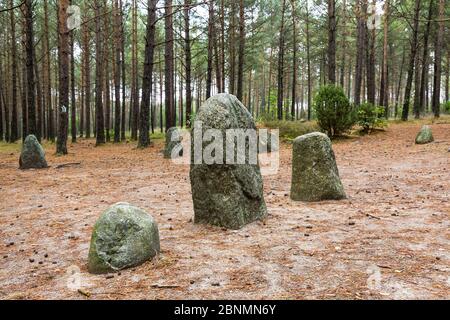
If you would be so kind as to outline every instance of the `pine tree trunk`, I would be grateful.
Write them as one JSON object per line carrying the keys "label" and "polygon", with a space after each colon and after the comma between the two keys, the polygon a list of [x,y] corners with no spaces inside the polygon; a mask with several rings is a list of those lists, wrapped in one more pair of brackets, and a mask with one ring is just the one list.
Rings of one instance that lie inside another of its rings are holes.
{"label": "pine tree trunk", "polygon": [[389,0],[385,0],[384,13],[385,17],[384,18],[384,34],[383,51],[382,72],[380,85],[380,89],[379,106],[385,106],[385,116],[388,120],[389,116],[389,106],[388,99],[389,95],[388,74],[388,65],[389,59],[388,61],[389,39],[388,40],[389,32],[389,11],[390,7]]}
{"label": "pine tree trunk", "polygon": [[420,12],[421,4],[421,0],[415,0],[414,20],[413,25],[411,46],[411,50],[409,59],[408,70],[407,81],[405,89],[405,96],[403,105],[402,120],[407,121],[409,117],[410,104],[411,100],[411,94],[413,78],[414,74],[416,57],[417,53],[418,33]]}
{"label": "pine tree trunk", "polygon": [[331,84],[336,84],[336,11],[335,13],[336,0],[328,0],[328,79]]}
{"label": "pine tree trunk", "polygon": [[101,0],[95,0],[94,4],[95,8],[95,53],[96,67],[95,86],[96,130],[96,144],[97,146],[105,144],[104,110],[103,109],[103,89],[104,73],[103,41],[104,37],[101,22],[103,10],[102,12],[102,7]]}
{"label": "pine tree trunk", "polygon": [[[91,136],[91,79],[90,56],[91,55],[90,48],[90,37],[89,28],[90,26],[86,21],[82,26],[83,57],[83,73],[85,78],[84,81],[84,100],[85,116],[84,120],[85,130],[85,137],[90,140]],[[87,20],[89,16],[88,17],[87,10],[87,5],[84,9],[84,19]]]}
{"label": "pine tree trunk", "polygon": [[71,133],[72,143],[76,143],[77,139],[76,113],[76,96],[75,87],[76,83],[75,72],[75,62],[74,45],[75,29],[73,29],[72,31],[71,29],[70,40],[70,46],[71,54],[70,52],[71,60],[70,58],[71,64],[71,77],[70,75],[71,83]]}
{"label": "pine tree trunk", "polygon": [[278,120],[283,120],[283,112],[284,78],[284,62],[285,40],[284,34],[285,22],[286,0],[283,0],[282,7],[282,11],[280,31],[279,48],[278,69],[278,85],[277,106],[277,110]]}
{"label": "pine tree trunk", "polygon": [[132,57],[131,92],[131,108],[130,112],[131,134],[131,139],[135,141],[138,139],[138,132],[139,110],[138,85],[137,56],[137,0],[133,0],[132,3]]}
{"label": "pine tree trunk", "polygon": [[192,104],[192,78],[191,74],[192,70],[191,42],[190,37],[190,10],[191,0],[185,0],[184,3],[185,6],[184,11],[184,24],[185,38],[184,36],[185,44],[185,58],[186,96],[185,101],[186,99],[186,125],[189,129],[191,126]]}
{"label": "pine tree trunk", "polygon": [[296,13],[295,0],[291,0],[292,12],[293,35],[293,68],[292,81],[291,114],[291,120],[296,120],[296,112],[297,92],[297,81],[298,69],[297,52],[298,48],[297,37],[297,32],[296,23],[297,25]]}
{"label": "pine tree trunk", "polygon": [[355,84],[354,95],[355,93],[354,100],[355,105],[359,106],[361,103],[361,92],[363,79],[364,59],[366,39],[366,18],[365,18],[367,11],[367,0],[358,0],[356,9],[357,13],[357,49],[356,58],[355,77],[354,86]]}
{"label": "pine tree trunk", "polygon": [[243,98],[243,92],[244,70],[245,48],[245,40],[246,36],[245,25],[245,21],[244,0],[240,0],[240,10],[239,17],[240,15],[239,24],[239,41],[238,64],[238,69],[237,92],[237,97],[241,102]]}
{"label": "pine tree trunk", "polygon": [[[18,57],[17,53],[16,32],[15,12],[12,10],[10,11],[11,31],[11,54],[12,64],[11,62],[12,70],[12,74],[11,78],[12,82],[12,91],[11,114],[11,127],[10,136],[9,142],[13,143],[17,141],[19,137],[18,118],[18,112],[17,108],[18,102],[17,96],[18,84],[18,66],[17,61]],[[14,4],[13,0],[10,0],[9,4],[12,8]]]}
{"label": "pine tree trunk", "polygon": [[25,31],[26,63],[27,79],[26,90],[27,94],[28,122],[28,129],[27,134],[32,134],[36,136],[40,141],[40,137],[37,130],[36,113],[35,81],[34,58],[34,40],[33,17],[33,0],[27,0],[24,2],[25,20]]}
{"label": "pine tree trunk", "polygon": [[308,121],[311,121],[312,111],[312,78],[311,61],[310,46],[311,48],[310,37],[310,20],[309,22],[310,17],[308,3],[306,5],[306,44],[307,58],[308,88]]}
{"label": "pine tree trunk", "polygon": [[120,141],[121,112],[121,99],[120,82],[122,61],[121,58],[121,14],[119,10],[119,0],[114,0],[114,43],[115,57],[114,88],[115,99],[114,112],[114,143],[119,143]]}
{"label": "pine tree trunk", "polygon": [[121,16],[121,52],[122,84],[122,100],[121,123],[121,139],[123,142],[126,138],[126,70],[125,47],[125,26],[124,17],[125,15],[123,9],[123,4],[122,0],[119,0],[119,4]]}
{"label": "pine tree trunk", "polygon": [[173,15],[172,0],[166,0],[165,5],[165,29],[166,33],[165,52],[165,98],[166,120],[166,131],[176,125],[176,117],[174,97],[174,40],[173,19]]}
{"label": "pine tree trunk", "polygon": [[440,109],[441,87],[442,63],[442,51],[444,43],[443,39],[444,37],[445,26],[444,22],[445,18],[445,0],[439,0],[439,26],[438,31],[436,36],[435,47],[434,78],[432,108],[435,118],[440,118]]}
{"label": "pine tree trunk", "polygon": [[57,147],[56,154],[65,155],[68,153],[67,147],[68,125],[69,90],[69,58],[70,54],[69,35],[69,31],[67,27],[67,23],[68,15],[67,11],[69,4],[69,0],[60,0],[58,6],[58,17],[59,23],[58,25],[59,37],[59,109],[58,133],[57,138]]}
{"label": "pine tree trunk", "polygon": [[214,38],[214,2],[210,0],[208,7],[209,11],[208,28],[208,47],[207,66],[207,70],[206,93],[206,97],[207,99],[211,97],[212,87],[212,83],[213,61]]}
{"label": "pine tree trunk", "polygon": [[146,35],[145,58],[143,69],[142,98],[140,112],[140,122],[139,139],[138,148],[146,148],[151,145],[149,130],[151,94],[153,86],[153,71],[154,55],[156,24],[156,7],[158,0],[148,0],[147,27]]}

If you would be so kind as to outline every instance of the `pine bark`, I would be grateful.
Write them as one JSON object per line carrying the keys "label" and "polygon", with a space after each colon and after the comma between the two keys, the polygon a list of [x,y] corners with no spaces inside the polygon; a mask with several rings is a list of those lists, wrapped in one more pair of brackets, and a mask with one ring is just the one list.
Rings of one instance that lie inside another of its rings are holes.
{"label": "pine bark", "polygon": [[65,155],[68,153],[67,147],[68,125],[69,90],[69,61],[70,57],[69,32],[67,25],[68,14],[67,11],[69,4],[69,0],[60,0],[58,6],[58,18],[59,22],[58,26],[59,36],[59,117],[58,124],[57,147],[56,154]]}
{"label": "pine bark", "polygon": [[418,35],[421,0],[415,0],[414,20],[413,24],[412,35],[411,48],[408,67],[407,82],[406,81],[404,104],[403,102],[402,120],[407,121],[409,117],[410,106],[412,85],[415,67],[415,63],[417,52]]}
{"label": "pine bark", "polygon": [[147,148],[151,144],[149,132],[151,94],[153,86],[153,75],[154,55],[156,24],[156,8],[158,0],[148,0],[147,25],[146,35],[145,58],[143,69],[142,98],[140,112],[140,119],[139,123],[140,127],[139,134],[139,139],[138,148]]}

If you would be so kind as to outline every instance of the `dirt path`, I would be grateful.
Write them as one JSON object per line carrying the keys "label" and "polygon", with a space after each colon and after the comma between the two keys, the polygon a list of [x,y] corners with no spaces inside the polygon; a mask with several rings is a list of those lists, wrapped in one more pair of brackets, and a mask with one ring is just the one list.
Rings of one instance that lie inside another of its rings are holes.
{"label": "dirt path", "polygon": [[[289,198],[290,183],[291,146],[284,146],[281,155],[282,165],[278,176],[265,177],[265,195],[270,215],[267,221],[253,224],[239,231],[229,231],[192,224],[193,210],[189,182],[188,167],[172,165],[163,159],[158,145],[149,151],[134,150],[131,144],[94,148],[90,140],[70,147],[71,154],[64,158],[53,157],[53,145],[47,150],[49,163],[54,167],[47,170],[22,172],[17,169],[18,152],[0,152],[0,299],[81,299],[86,298],[74,289],[79,285],[95,299],[217,299],[450,299],[450,152],[450,125],[433,125],[436,143],[424,146],[414,146],[414,137],[420,125],[391,125],[385,133],[340,142],[334,145],[341,174],[349,199],[344,201],[309,204],[292,202]],[[118,201],[126,201],[143,208],[153,215],[159,224],[163,254],[158,260],[109,278],[89,275],[85,269],[92,226],[103,210]],[[81,162],[80,166],[55,169],[55,164]]]}

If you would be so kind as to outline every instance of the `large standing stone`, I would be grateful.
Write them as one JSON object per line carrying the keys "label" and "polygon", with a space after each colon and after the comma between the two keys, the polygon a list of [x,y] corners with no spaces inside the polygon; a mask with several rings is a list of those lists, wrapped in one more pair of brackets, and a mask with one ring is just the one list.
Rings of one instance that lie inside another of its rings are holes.
{"label": "large standing stone", "polygon": [[[258,161],[252,163],[250,154],[246,152],[245,157],[245,164],[231,164],[226,161],[227,153],[224,145],[223,160],[222,164],[207,164],[204,158],[201,162],[194,162],[195,152],[193,152],[190,174],[195,215],[195,223],[212,225],[232,229],[239,229],[252,222],[266,218],[267,210],[263,194],[263,182]],[[256,127],[252,116],[239,100],[235,96],[228,94],[219,94],[207,100],[201,107],[195,119],[194,128],[198,128],[201,123],[203,133],[210,129],[215,129],[222,134],[224,141],[231,138],[227,135],[228,129],[245,129],[254,130],[256,139]],[[210,143],[200,142],[200,149],[206,150]],[[192,144],[195,150],[196,138],[194,129]],[[254,151],[257,160],[257,141],[254,141]],[[233,156],[237,155],[237,142],[233,150]],[[245,146],[248,151],[250,140],[246,140]]]}
{"label": "large standing stone", "polygon": [[168,130],[166,134],[166,140],[164,152],[164,158],[168,159],[172,159],[174,156],[177,157],[182,157],[183,155],[182,137],[181,133],[179,129],[175,127],[173,127]]}
{"label": "large standing stone", "polygon": [[310,202],[326,200],[339,200],[347,197],[340,179],[334,153],[332,148],[331,141],[325,134],[319,133],[312,133],[297,138],[294,142],[293,151],[293,165],[291,194],[291,198],[296,201],[303,201]]}
{"label": "large standing stone", "polygon": [[142,210],[127,203],[119,203],[106,210],[95,224],[91,240],[88,262],[89,272],[96,274],[108,273],[118,271],[123,269],[137,266],[149,260],[157,255],[160,251],[159,233],[157,224],[149,214]]}
{"label": "large standing stone", "polygon": [[434,136],[433,138],[432,129],[428,126],[426,125],[422,127],[416,138],[416,144],[426,144],[430,143],[434,141]]}
{"label": "large standing stone", "polygon": [[20,169],[40,169],[48,167],[45,157],[45,152],[35,136],[30,134],[25,140],[23,144],[22,150],[19,161]]}

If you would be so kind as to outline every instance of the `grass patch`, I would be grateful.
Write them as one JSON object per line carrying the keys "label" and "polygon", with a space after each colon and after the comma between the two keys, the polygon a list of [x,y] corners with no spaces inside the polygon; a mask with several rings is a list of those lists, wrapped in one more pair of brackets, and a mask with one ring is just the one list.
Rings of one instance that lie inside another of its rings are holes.
{"label": "grass patch", "polygon": [[4,154],[11,153],[20,152],[22,144],[21,142],[13,143],[0,142],[0,153]]}
{"label": "grass patch", "polygon": [[165,133],[157,132],[153,133],[155,134],[151,134],[151,139],[156,140],[164,140],[165,138]]}
{"label": "grass patch", "polygon": [[315,121],[313,122],[288,121],[287,121],[265,121],[260,123],[259,127],[263,128],[274,129],[278,129],[280,132],[280,140],[287,142],[291,142],[298,137],[309,133],[316,132],[320,131],[320,129]]}

